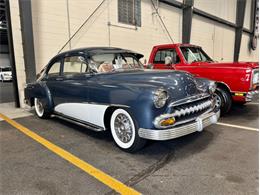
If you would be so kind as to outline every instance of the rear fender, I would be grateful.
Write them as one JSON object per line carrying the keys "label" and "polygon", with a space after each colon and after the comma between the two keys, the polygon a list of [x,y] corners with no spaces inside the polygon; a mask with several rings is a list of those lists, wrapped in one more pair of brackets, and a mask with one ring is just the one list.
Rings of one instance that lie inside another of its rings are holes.
{"label": "rear fender", "polygon": [[45,82],[40,82],[38,83],[32,84],[28,84],[26,88],[25,89],[25,99],[30,102],[31,106],[34,106],[34,98],[40,98],[45,108],[49,111],[53,111],[53,100],[50,92]]}

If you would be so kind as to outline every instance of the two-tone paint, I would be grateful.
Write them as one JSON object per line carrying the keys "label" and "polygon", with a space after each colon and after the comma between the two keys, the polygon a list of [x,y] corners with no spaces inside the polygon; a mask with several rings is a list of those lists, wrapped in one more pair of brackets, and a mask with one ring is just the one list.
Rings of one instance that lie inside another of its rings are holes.
{"label": "two-tone paint", "polygon": [[[191,74],[181,71],[165,71],[138,69],[134,69],[104,73],[97,73],[89,72],[77,74],[64,75],[62,71],[64,65],[63,58],[75,55],[83,57],[88,64],[89,62],[89,55],[96,53],[124,53],[131,54],[138,61],[143,55],[127,50],[116,48],[83,48],[62,53],[54,57],[46,67],[44,68],[36,82],[27,84],[25,91],[25,102],[33,106],[35,99],[40,99],[44,107],[47,111],[65,119],[71,121],[84,125],[94,130],[99,131],[109,129],[109,122],[112,112],[119,108],[123,109],[129,113],[137,125],[139,136],[148,139],[162,140],[170,139],[200,130],[209,125],[216,122],[219,116],[219,109],[215,105],[215,100],[212,93],[209,92],[209,85],[215,82],[204,79],[194,78]],[[156,120],[166,117],[172,114],[177,114],[176,117],[192,114],[196,112],[197,114],[173,126],[167,128],[163,128],[156,126]],[[167,91],[168,97],[166,104],[160,108],[156,108],[154,101],[155,92],[160,89]],[[60,72],[57,76],[48,77],[48,71],[53,62],[60,58],[62,63]],[[184,131],[186,125],[190,125],[189,131]],[[162,136],[155,132],[161,130]],[[175,131],[175,128],[177,133],[170,133]],[[182,107],[187,104],[186,108]],[[205,112],[201,112],[204,108]]]}

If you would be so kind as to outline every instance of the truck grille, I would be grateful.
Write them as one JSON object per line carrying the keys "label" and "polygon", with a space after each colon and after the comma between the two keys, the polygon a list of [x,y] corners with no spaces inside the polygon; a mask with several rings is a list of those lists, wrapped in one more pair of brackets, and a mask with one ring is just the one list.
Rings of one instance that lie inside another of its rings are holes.
{"label": "truck grille", "polygon": [[182,124],[182,123],[190,121],[196,119],[198,116],[211,110],[212,106],[212,101],[210,97],[208,97],[203,99],[187,103],[181,105],[173,106],[171,112],[174,117],[175,117],[176,121],[175,125]]}

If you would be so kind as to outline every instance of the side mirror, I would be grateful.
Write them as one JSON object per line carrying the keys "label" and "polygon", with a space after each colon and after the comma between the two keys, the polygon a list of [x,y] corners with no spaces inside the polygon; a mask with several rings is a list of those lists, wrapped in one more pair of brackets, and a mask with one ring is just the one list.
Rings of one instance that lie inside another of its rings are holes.
{"label": "side mirror", "polygon": [[172,63],[172,57],[168,56],[166,56],[165,59],[165,65],[171,65]]}

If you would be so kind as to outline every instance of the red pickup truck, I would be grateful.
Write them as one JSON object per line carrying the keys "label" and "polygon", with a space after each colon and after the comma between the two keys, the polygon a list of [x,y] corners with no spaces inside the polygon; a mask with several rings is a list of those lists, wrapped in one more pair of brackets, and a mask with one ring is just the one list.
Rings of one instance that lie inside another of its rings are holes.
{"label": "red pickup truck", "polygon": [[258,62],[218,62],[214,61],[203,51],[201,47],[195,45],[187,44],[167,44],[165,45],[158,45],[153,47],[149,60],[147,68],[160,69],[167,69],[188,71],[189,72],[197,77],[201,77],[206,78],[217,81],[217,89],[216,91],[217,101],[221,109],[222,114],[226,113],[231,109],[232,102],[236,102],[242,104],[252,101],[253,97],[258,94],[259,82],[259,66]]}

